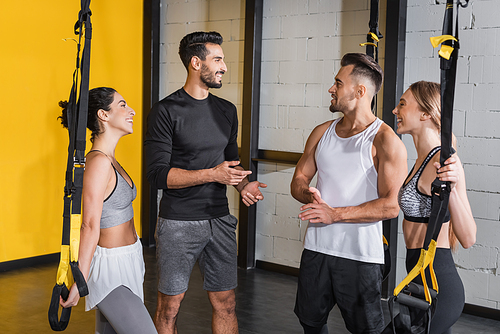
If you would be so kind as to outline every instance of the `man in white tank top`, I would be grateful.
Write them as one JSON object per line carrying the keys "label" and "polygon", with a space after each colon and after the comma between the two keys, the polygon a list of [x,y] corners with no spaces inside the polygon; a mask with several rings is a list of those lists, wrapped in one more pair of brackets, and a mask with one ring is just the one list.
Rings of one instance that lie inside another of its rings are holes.
{"label": "man in white tank top", "polygon": [[[398,216],[397,193],[407,173],[405,146],[390,127],[377,118],[371,111],[371,101],[381,87],[383,74],[382,69],[372,58],[363,54],[354,53],[344,55],[334,85],[329,89],[332,99],[330,108],[331,112],[342,112],[344,116],[333,121],[326,122],[316,127],[309,137],[303,154],[296,167],[291,186],[292,197],[305,204],[301,208],[300,219],[309,221],[302,255],[295,311],[306,333],[329,333],[326,324],[329,313],[335,304],[339,306],[347,328],[351,333],[380,333],[384,327],[381,299],[382,268],[384,261],[381,221]],[[316,188],[309,185],[316,172],[318,176]]]}

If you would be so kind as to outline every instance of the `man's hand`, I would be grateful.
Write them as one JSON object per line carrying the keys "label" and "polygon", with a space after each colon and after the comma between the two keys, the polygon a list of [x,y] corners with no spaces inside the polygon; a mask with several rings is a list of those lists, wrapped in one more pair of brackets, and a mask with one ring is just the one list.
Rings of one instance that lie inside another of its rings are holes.
{"label": "man's hand", "polygon": [[251,171],[245,171],[240,169],[232,168],[233,167],[239,165],[239,161],[225,161],[220,164],[216,166],[212,169],[214,173],[213,177],[215,182],[227,185],[231,185],[235,186],[242,182],[243,179],[248,175],[252,173]]}
{"label": "man's hand", "polygon": [[243,203],[247,206],[249,206],[256,203],[260,200],[263,200],[264,198],[259,188],[259,187],[263,188],[267,188],[267,184],[262,183],[258,181],[252,181],[254,182],[250,182],[244,186],[240,193]]}
{"label": "man's hand", "polygon": [[334,209],[329,206],[321,197],[321,195],[318,189],[314,187],[310,187],[308,189],[311,193],[313,198],[313,202],[305,205],[300,208],[303,212],[298,215],[301,220],[308,220],[312,223],[316,223],[331,224],[337,221],[334,214]]}

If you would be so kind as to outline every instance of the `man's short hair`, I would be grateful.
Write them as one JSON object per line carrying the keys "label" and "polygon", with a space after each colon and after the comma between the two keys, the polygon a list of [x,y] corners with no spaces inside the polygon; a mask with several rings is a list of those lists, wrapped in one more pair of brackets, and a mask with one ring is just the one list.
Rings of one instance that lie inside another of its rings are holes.
{"label": "man's short hair", "polygon": [[221,45],[223,43],[223,39],[221,35],[217,32],[213,31],[209,32],[198,31],[189,34],[183,37],[180,43],[179,48],[179,53],[181,60],[187,70],[192,57],[196,56],[202,60],[205,60],[209,52],[206,48],[206,44],[209,43]]}
{"label": "man's short hair", "polygon": [[368,79],[373,85],[375,89],[374,95],[378,93],[381,87],[383,80],[383,71],[379,65],[372,57],[362,53],[348,53],[343,56],[341,62],[341,66],[354,65],[351,75],[358,77],[362,77]]}

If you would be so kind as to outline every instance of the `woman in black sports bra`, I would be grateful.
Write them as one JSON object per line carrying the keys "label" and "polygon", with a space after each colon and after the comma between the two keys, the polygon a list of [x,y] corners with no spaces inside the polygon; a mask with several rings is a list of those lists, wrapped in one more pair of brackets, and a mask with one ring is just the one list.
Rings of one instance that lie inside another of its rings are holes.
{"label": "woman in black sports bra", "polygon": [[451,333],[451,327],[458,319],[462,312],[465,300],[463,284],[456,270],[451,251],[457,248],[457,241],[465,248],[469,248],[475,243],[476,233],[476,226],[467,196],[464,173],[459,157],[456,153],[445,162],[445,166],[441,167],[439,163],[441,115],[440,96],[440,85],[432,82],[420,81],[412,84],[402,96],[399,103],[393,111],[397,118],[397,134],[411,134],[417,153],[417,158],[415,164],[400,190],[398,200],[404,214],[403,227],[403,233],[407,249],[406,264],[407,271],[411,270],[416,264],[420,255],[420,250],[423,246],[427,225],[431,210],[431,184],[436,177],[436,172],[440,180],[451,182],[451,190],[447,216],[437,240],[437,249],[435,257],[434,267],[439,286],[439,291],[437,307],[431,323],[431,334]]}

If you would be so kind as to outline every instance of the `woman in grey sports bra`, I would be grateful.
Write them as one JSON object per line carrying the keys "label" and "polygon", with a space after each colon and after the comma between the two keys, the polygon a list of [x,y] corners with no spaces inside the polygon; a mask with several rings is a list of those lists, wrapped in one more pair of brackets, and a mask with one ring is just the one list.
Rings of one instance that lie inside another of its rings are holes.
{"label": "woman in grey sports bra", "polygon": [[417,153],[417,160],[399,193],[399,202],[404,214],[403,227],[403,233],[407,249],[406,266],[409,272],[417,263],[424,240],[427,228],[427,223],[431,210],[431,182],[438,176],[440,180],[450,182],[452,187],[448,209],[447,221],[442,227],[437,240],[437,248],[434,261],[434,268],[439,286],[439,291],[437,307],[431,322],[431,334],[451,333],[451,327],[458,319],[462,311],[465,299],[463,285],[455,267],[451,251],[456,247],[457,241],[465,248],[469,248],[475,243],[476,233],[476,226],[467,196],[463,167],[456,153],[445,162],[445,166],[441,167],[439,163],[440,139],[440,85],[432,82],[420,81],[412,84],[402,96],[399,103],[393,111],[397,118],[397,134],[411,134]]}
{"label": "woman in grey sports bra", "polygon": [[[143,285],[145,269],[141,243],[135,231],[132,202],[138,193],[132,180],[115,158],[115,149],[120,138],[133,132],[133,124],[134,110],[128,106],[123,97],[112,88],[100,87],[89,91],[88,127],[92,132],[91,137],[92,149],[87,153],[82,195],[83,208],[79,255],[79,266],[88,284],[89,294],[86,298],[86,311],[96,309],[96,333],[104,334],[121,333],[157,333],[151,318],[144,304]],[[79,300],[78,288],[73,284],[67,301],[61,300],[61,306],[66,307],[75,306]],[[60,102],[63,112],[61,118],[63,125],[67,127],[66,102]]]}

